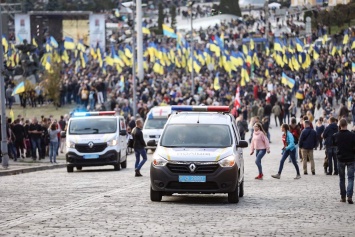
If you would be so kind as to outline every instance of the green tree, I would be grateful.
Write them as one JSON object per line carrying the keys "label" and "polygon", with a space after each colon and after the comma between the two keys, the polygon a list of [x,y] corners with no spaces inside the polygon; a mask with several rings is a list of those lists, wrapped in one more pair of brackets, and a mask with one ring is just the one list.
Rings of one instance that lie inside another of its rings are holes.
{"label": "green tree", "polygon": [[162,26],[164,22],[164,11],[162,3],[159,3],[158,10],[158,30],[159,34],[162,34],[163,28],[162,30]]}
{"label": "green tree", "polygon": [[48,98],[52,100],[57,109],[60,104],[60,93],[61,73],[62,66],[60,63],[56,62],[52,62],[51,65],[51,71],[47,71],[43,74],[45,79],[43,83],[45,93],[46,93]]}
{"label": "green tree", "polygon": [[223,14],[229,14],[239,16],[241,16],[241,10],[239,6],[239,0],[220,0],[219,11]]}
{"label": "green tree", "polygon": [[176,26],[176,6],[172,6],[170,9],[171,22],[171,26],[174,30]]}
{"label": "green tree", "polygon": [[56,0],[49,0],[46,6],[46,10],[49,11],[58,11],[62,10],[63,7],[60,1]]}

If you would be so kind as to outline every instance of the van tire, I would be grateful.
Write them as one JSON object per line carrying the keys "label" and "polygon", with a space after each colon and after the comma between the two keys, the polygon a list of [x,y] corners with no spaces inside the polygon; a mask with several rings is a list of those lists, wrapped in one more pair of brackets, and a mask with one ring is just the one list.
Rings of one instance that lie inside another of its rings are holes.
{"label": "van tire", "polygon": [[239,197],[243,197],[244,195],[244,178],[240,184],[239,189]]}
{"label": "van tire", "polygon": [[158,191],[154,191],[151,186],[150,191],[150,195],[151,201],[156,202],[160,202],[162,199],[162,192]]}
{"label": "van tire", "polygon": [[235,189],[233,192],[228,193],[228,202],[231,203],[238,203],[239,201],[239,188],[238,181]]}
{"label": "van tire", "polygon": [[74,171],[74,167],[72,166],[67,166],[67,171],[68,173],[72,173]]}
{"label": "van tire", "polygon": [[115,171],[119,171],[121,168],[120,164],[119,163],[114,165],[114,169]]}
{"label": "van tire", "polygon": [[78,170],[82,170],[82,167],[81,166],[77,166],[76,169]]}
{"label": "van tire", "polygon": [[125,161],[121,163],[121,168],[125,169],[127,166],[127,157]]}

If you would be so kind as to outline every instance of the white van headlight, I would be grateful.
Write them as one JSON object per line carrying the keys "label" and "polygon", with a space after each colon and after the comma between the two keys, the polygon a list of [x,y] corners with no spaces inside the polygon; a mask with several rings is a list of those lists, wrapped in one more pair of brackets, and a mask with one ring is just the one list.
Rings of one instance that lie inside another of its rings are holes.
{"label": "white van headlight", "polygon": [[236,163],[235,160],[234,156],[229,156],[217,162],[219,163],[221,167],[233,167],[235,164]]}
{"label": "white van headlight", "polygon": [[108,147],[109,146],[116,146],[118,143],[119,142],[115,139],[113,139],[107,142]]}
{"label": "white van headlight", "polygon": [[155,155],[154,153],[153,158],[152,164],[155,166],[165,166],[168,162],[167,160],[163,158],[156,154]]}
{"label": "white van headlight", "polygon": [[68,144],[66,144],[68,148],[75,148],[75,143],[71,141],[67,141],[66,143]]}

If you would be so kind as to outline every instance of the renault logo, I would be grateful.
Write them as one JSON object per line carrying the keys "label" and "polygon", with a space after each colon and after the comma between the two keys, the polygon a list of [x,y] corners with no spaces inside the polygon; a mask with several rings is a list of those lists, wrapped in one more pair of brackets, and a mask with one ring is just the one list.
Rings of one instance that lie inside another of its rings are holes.
{"label": "renault logo", "polygon": [[194,164],[190,164],[189,167],[190,171],[193,172],[195,171],[196,167],[196,165]]}
{"label": "renault logo", "polygon": [[93,148],[94,144],[93,142],[89,142],[88,144],[89,148]]}

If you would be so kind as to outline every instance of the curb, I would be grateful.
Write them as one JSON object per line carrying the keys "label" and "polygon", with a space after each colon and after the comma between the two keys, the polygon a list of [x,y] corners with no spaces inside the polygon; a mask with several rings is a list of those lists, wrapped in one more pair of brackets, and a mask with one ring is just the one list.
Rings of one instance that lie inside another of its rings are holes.
{"label": "curb", "polygon": [[23,168],[11,170],[0,170],[0,176],[12,175],[16,175],[20,174],[33,172],[47,170],[61,168],[63,168],[67,166],[66,164],[57,164],[59,165],[45,166],[40,166],[28,168]]}

